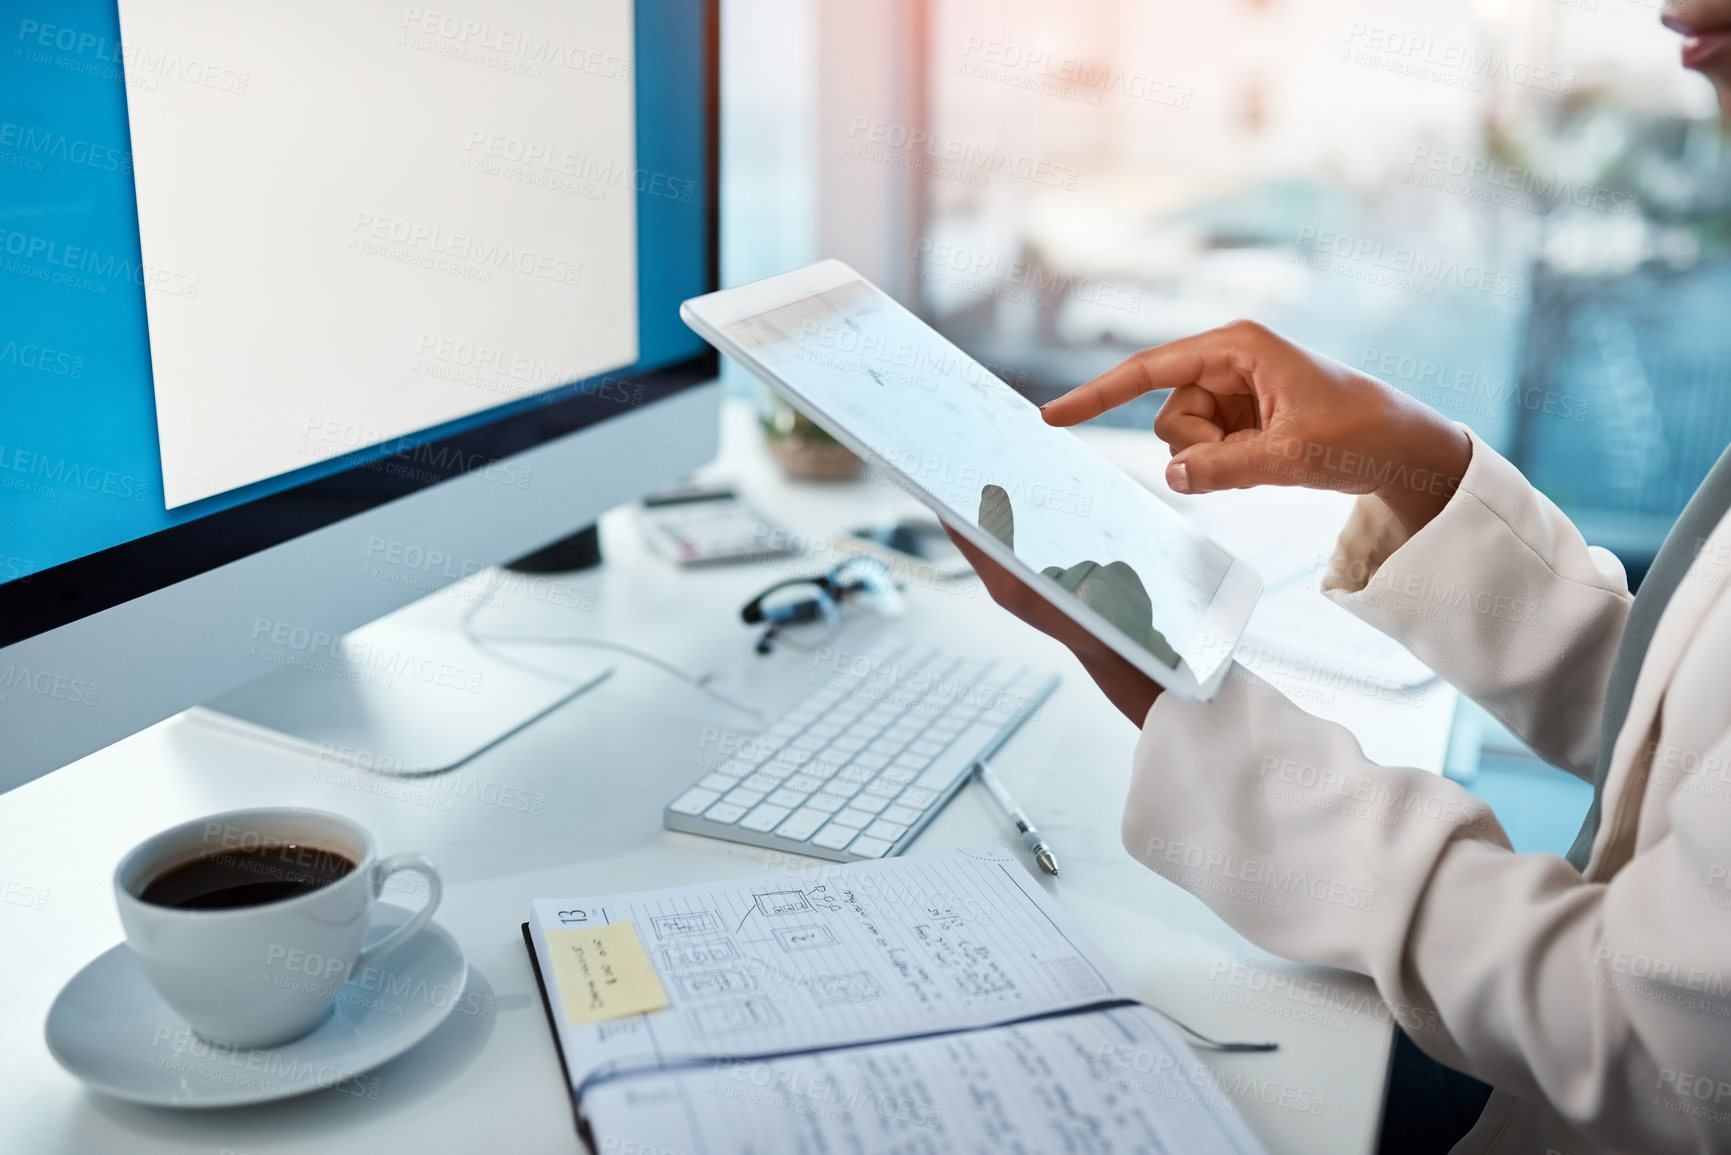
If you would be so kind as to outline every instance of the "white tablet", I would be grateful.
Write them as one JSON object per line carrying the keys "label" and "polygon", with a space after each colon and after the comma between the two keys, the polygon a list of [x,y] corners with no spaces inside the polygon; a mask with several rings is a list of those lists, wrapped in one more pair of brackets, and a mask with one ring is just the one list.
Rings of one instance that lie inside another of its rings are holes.
{"label": "white tablet", "polygon": [[1035,406],[846,265],[832,259],[758,282],[685,301],[680,314],[695,331],[753,372],[853,451],[897,473],[916,497],[1028,585],[1167,689],[1193,701],[1216,695],[1261,589],[1261,578],[1069,432],[1046,425]]}

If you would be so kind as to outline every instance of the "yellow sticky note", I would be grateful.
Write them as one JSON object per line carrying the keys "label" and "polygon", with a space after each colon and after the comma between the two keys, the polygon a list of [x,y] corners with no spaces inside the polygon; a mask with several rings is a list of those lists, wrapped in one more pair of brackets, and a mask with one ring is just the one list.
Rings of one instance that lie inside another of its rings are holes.
{"label": "yellow sticky note", "polygon": [[670,1004],[632,922],[627,921],[594,928],[546,930],[545,934],[556,980],[568,1024],[579,1025],[659,1010]]}

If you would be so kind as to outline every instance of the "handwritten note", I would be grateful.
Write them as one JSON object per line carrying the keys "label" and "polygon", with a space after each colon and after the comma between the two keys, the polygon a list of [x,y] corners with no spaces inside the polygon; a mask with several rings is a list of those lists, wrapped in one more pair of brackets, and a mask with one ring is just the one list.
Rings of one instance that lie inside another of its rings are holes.
{"label": "handwritten note", "polygon": [[574,1025],[589,1024],[659,1010],[668,1006],[670,1002],[630,920],[593,928],[544,931],[567,1024]]}

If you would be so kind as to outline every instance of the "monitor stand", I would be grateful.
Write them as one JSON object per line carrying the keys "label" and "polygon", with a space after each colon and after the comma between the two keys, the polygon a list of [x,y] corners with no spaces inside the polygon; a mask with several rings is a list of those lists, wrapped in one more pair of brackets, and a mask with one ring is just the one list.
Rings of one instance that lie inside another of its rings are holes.
{"label": "monitor stand", "polygon": [[505,568],[511,571],[528,574],[569,573],[594,568],[602,561],[598,522],[507,564]]}
{"label": "monitor stand", "polygon": [[[601,683],[614,672],[611,660],[578,648],[477,645],[463,629],[464,613],[493,588],[490,575],[482,572],[319,647],[294,637],[256,639],[256,656],[279,667],[210,701],[191,713],[198,722],[305,752],[324,761],[386,775],[421,776],[453,770]],[[507,574],[503,591],[514,588]]]}

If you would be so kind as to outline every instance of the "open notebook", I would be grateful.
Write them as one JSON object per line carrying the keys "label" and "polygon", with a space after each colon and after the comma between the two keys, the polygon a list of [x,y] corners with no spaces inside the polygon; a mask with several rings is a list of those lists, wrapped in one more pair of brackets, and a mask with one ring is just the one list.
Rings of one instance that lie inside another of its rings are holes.
{"label": "open notebook", "polygon": [[640,1151],[697,1155],[901,1151],[1254,1153],[1262,1150],[1197,1058],[1154,1012],[1136,1003],[1111,967],[1005,849],[989,846],[634,894],[535,903],[525,931],[585,1137],[597,1152]]}

